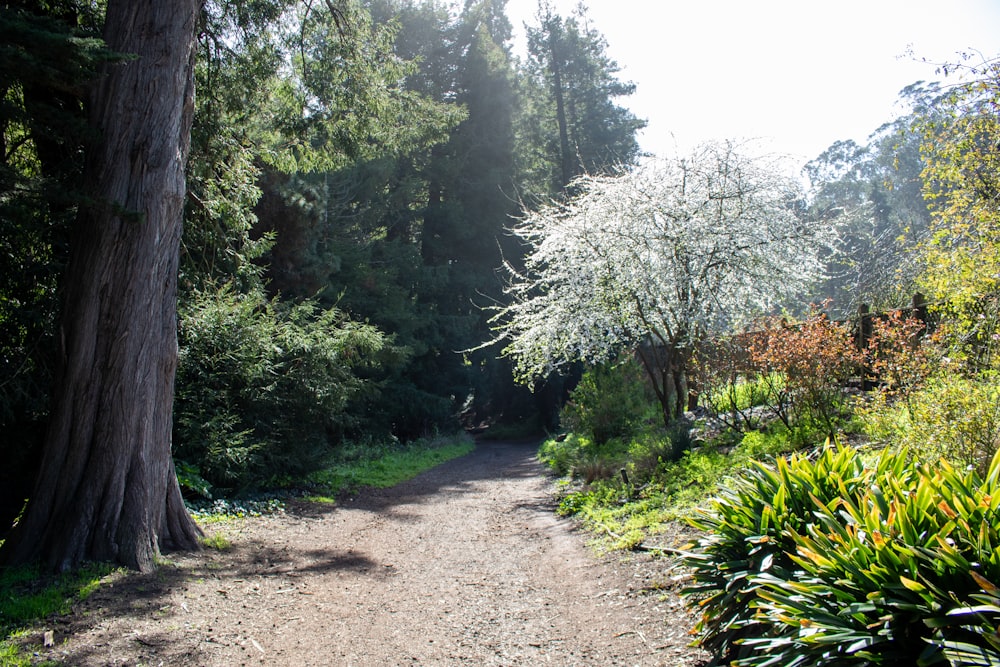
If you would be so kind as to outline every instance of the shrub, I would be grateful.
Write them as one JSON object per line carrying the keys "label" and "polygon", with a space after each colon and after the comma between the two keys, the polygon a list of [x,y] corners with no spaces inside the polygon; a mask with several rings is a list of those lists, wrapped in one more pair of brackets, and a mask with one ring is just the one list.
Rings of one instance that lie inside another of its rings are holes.
{"label": "shrub", "polygon": [[[679,426],[669,431],[658,429],[645,431],[629,441],[613,440],[598,449],[591,442],[571,434],[562,440],[550,440],[542,446],[539,457],[565,474],[572,472],[583,482],[601,466],[605,479],[598,478],[565,494],[560,505],[560,513],[578,515],[586,525],[602,536],[609,536],[611,549],[633,548],[644,540],[647,535],[657,533],[666,522],[686,515],[703,505],[707,496],[736,471],[747,465],[752,456],[769,456],[788,450],[792,445],[791,434],[783,430],[772,433],[750,432],[736,448],[722,447],[714,442],[689,450],[688,430]],[[618,473],[625,468],[628,478],[627,484]]]}
{"label": "shrub", "polygon": [[923,339],[926,326],[921,320],[911,317],[905,319],[900,311],[890,311],[886,317],[872,320],[872,335],[865,353],[868,366],[878,380],[882,392],[905,401],[914,390],[921,386],[933,369],[931,348]]}
{"label": "shrub", "polygon": [[622,361],[591,367],[584,374],[561,413],[561,422],[566,429],[592,438],[598,446],[614,438],[626,438],[635,433],[649,412],[651,401],[648,395],[644,372],[639,363],[629,356]]}
{"label": "shrub", "polygon": [[705,647],[727,660],[745,657],[750,653],[741,645],[744,639],[768,634],[771,627],[756,620],[753,605],[757,599],[755,576],[767,572],[791,581],[796,567],[789,554],[795,549],[792,533],[805,532],[814,497],[823,504],[843,496],[855,495],[871,483],[874,471],[867,469],[852,449],[827,447],[814,463],[801,455],[778,459],[773,468],[755,460],[701,512],[690,520],[692,526],[706,533],[684,557],[686,564],[693,568],[693,585],[684,591],[685,595],[696,597],[703,614],[696,629],[703,634],[702,642]]}
{"label": "shrub", "polygon": [[783,376],[774,372],[762,372],[751,358],[751,349],[763,343],[754,340],[765,333],[740,334],[708,341],[700,348],[695,360],[697,382],[706,389],[699,397],[703,406],[727,427],[738,432],[747,432],[760,428],[763,422],[761,414],[753,408],[767,405],[773,415],[780,416],[787,414],[788,395]]}
{"label": "shrub", "polygon": [[1000,390],[992,378],[972,379],[956,374],[943,374],[926,381],[921,388],[909,391],[905,400],[886,392],[876,394],[868,404],[858,408],[857,412],[867,433],[873,440],[910,451],[918,461],[932,462],[943,457],[955,464],[975,468],[983,475],[1000,445]]}
{"label": "shrub", "polygon": [[796,434],[784,429],[766,429],[758,431],[750,431],[742,436],[738,453],[747,460],[770,460],[781,454],[785,454],[799,448],[801,443],[794,437]]}
{"label": "shrub", "polygon": [[624,441],[616,438],[600,445],[588,437],[571,433],[562,437],[551,439],[543,443],[539,450],[539,459],[561,475],[568,476],[581,481],[586,485],[598,480],[608,479],[618,476],[620,470],[628,460],[629,445]]}
{"label": "shrub", "polygon": [[694,571],[694,585],[685,591],[704,611],[699,625],[705,646],[736,667],[907,664],[989,665],[998,663],[996,628],[1000,618],[993,581],[1000,581],[1000,523],[1000,456],[995,460],[985,481],[974,471],[962,473],[943,462],[933,467],[908,467],[905,453],[883,452],[865,464],[859,451],[844,447],[827,447],[814,463],[801,456],[778,460],[774,469],[758,464],[731,486],[694,525],[709,532],[684,557]]}
{"label": "shrub", "polygon": [[644,430],[629,440],[624,460],[624,466],[634,484],[643,484],[655,478],[666,464],[679,458],[690,449],[692,442],[690,434],[690,424],[685,420],[678,420],[666,429],[660,427]]}
{"label": "shrub", "polygon": [[583,460],[588,454],[594,450],[594,445],[590,439],[573,433],[569,433],[562,437],[547,439],[540,447],[538,455],[540,461],[547,465],[556,473],[563,476],[571,476],[579,461]]}
{"label": "shrub", "polygon": [[343,435],[352,425],[350,402],[368,387],[355,371],[369,362],[382,345],[382,335],[370,326],[353,323],[335,309],[323,310],[308,302],[289,307],[256,293],[241,295],[228,288],[193,295],[184,306],[179,323],[180,352],[175,395],[174,450],[182,480],[192,480],[186,491],[206,495],[212,486],[231,491],[268,484],[280,476],[301,474],[326,455],[332,440]]}
{"label": "shrub", "polygon": [[[848,380],[860,371],[864,359],[856,349],[850,332],[846,326],[830,321],[823,313],[813,312],[806,320],[793,326],[782,321],[767,328],[765,335],[753,341],[750,351],[752,361],[762,377],[774,373],[784,380],[784,390],[774,392],[772,411],[791,430],[793,421],[814,423],[831,438],[835,437],[845,412],[844,387]],[[791,413],[786,409],[790,399]]]}
{"label": "shrub", "polygon": [[776,391],[782,391],[784,387],[784,378],[776,373],[772,373],[761,376],[755,375],[727,382],[722,386],[709,391],[706,399],[714,411],[719,413],[730,412],[736,412],[745,413],[752,408],[765,405],[774,400],[773,395]]}

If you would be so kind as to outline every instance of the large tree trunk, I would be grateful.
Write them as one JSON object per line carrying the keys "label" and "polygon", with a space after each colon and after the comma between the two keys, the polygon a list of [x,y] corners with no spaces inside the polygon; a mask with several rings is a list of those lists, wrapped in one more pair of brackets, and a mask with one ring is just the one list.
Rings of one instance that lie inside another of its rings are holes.
{"label": "large tree trunk", "polygon": [[560,41],[562,27],[558,17],[554,18],[550,16],[547,21],[548,35],[548,44],[550,52],[550,67],[553,78],[553,92],[556,104],[557,120],[560,143],[560,160],[561,178],[560,189],[566,189],[575,174],[573,166],[574,157],[570,150],[562,77],[562,49]]}
{"label": "large tree trunk", "polygon": [[22,519],[9,536],[0,557],[7,564],[38,560],[50,568],[65,570],[87,559],[111,561],[144,571],[153,568],[160,548],[197,548],[198,529],[183,506],[171,458],[171,415],[177,352],[176,327],[176,279],[193,99],[194,28],[201,0],[109,0],[104,36],[111,50],[137,55],[135,59],[106,68],[91,97],[90,122],[98,134],[88,153],[85,176],[89,202],[80,212],[66,283],[62,331],[64,355],[56,387],[40,475]]}

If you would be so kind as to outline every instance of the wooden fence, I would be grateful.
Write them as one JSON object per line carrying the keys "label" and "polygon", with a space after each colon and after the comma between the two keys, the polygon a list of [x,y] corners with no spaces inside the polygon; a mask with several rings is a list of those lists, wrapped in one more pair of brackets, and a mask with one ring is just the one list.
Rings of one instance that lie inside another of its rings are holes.
{"label": "wooden fence", "polygon": [[858,351],[866,351],[873,334],[874,322],[878,320],[885,320],[894,312],[899,313],[905,319],[913,318],[921,322],[923,326],[920,336],[932,331],[936,323],[930,315],[929,306],[924,295],[918,292],[914,294],[909,306],[876,313],[871,312],[869,304],[860,304],[856,317],[838,323],[850,325],[855,344]]}
{"label": "wooden fence", "polygon": [[[773,329],[756,329],[702,341],[698,346],[694,355],[700,363],[730,376],[731,381],[749,372],[753,373],[752,348],[760,349],[767,344],[766,339]],[[855,315],[841,320],[833,320],[836,324],[847,328],[857,351],[867,354],[874,332],[876,322],[888,320],[895,312],[904,319],[915,318],[923,324],[914,342],[918,341],[926,334],[933,331],[937,323],[931,307],[938,304],[929,304],[923,294],[915,292],[909,305],[898,308],[873,312],[868,304],[859,305]],[[860,377],[854,379],[862,388],[869,389],[878,385],[878,378],[874,377],[870,369],[862,369]],[[790,323],[783,319],[780,325],[784,329],[796,330],[802,327],[803,323]],[[697,403],[698,388],[692,387],[688,403],[692,406]]]}

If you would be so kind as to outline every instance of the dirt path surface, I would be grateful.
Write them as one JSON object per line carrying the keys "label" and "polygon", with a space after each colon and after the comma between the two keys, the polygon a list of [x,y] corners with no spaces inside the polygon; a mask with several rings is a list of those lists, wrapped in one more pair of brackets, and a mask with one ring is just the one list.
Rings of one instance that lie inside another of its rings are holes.
{"label": "dirt path surface", "polygon": [[118,576],[54,626],[55,644],[37,656],[74,665],[293,665],[297,666],[470,665],[699,665],[706,655],[687,647],[692,619],[676,597],[677,582],[668,562],[643,555],[598,557],[585,545],[586,537],[555,515],[551,481],[534,458],[535,444],[484,443],[472,454],[445,464],[395,488],[364,493],[335,507],[308,505],[282,515],[239,522],[221,529],[234,544],[230,550],[175,557],[155,574]]}

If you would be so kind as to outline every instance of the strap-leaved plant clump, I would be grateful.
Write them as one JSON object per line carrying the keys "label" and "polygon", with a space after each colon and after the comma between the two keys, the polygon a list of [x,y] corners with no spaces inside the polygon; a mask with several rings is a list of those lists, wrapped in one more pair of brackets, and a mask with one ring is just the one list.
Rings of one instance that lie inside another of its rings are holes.
{"label": "strap-leaved plant clump", "polygon": [[707,534],[690,546],[684,560],[693,570],[693,584],[684,592],[701,612],[702,643],[722,662],[740,667],[847,665],[1000,665],[1000,588],[1000,475],[1000,456],[996,457],[985,478],[974,471],[957,470],[942,460],[933,466],[909,466],[905,451],[868,455],[849,447],[828,445],[814,461],[802,455],[779,459],[773,467],[757,463],[728,487],[692,525]]}

